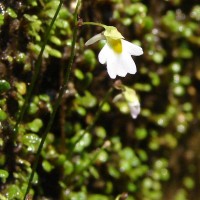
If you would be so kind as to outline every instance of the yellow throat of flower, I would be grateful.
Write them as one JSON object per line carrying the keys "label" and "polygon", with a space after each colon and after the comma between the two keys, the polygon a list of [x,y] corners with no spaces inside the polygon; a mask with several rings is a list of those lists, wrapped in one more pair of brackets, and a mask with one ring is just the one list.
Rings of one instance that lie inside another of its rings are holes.
{"label": "yellow throat of flower", "polygon": [[122,44],[121,39],[112,39],[108,37],[106,38],[107,40],[108,45],[115,51],[113,52],[115,52],[119,54],[122,52]]}

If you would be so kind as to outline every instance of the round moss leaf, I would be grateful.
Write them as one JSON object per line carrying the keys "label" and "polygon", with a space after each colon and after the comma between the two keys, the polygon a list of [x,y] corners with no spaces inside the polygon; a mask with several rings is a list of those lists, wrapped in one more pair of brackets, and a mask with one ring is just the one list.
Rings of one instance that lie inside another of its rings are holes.
{"label": "round moss leaf", "polygon": [[5,80],[0,80],[0,93],[2,93],[8,91],[11,87],[9,83],[10,82],[8,82]]}

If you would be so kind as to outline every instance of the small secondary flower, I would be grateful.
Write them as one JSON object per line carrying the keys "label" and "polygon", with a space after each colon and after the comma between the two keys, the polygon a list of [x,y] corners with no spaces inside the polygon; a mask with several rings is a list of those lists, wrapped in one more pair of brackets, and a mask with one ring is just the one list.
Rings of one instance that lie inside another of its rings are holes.
{"label": "small secondary flower", "polygon": [[107,69],[109,76],[113,79],[115,79],[117,75],[123,77],[124,77],[128,74],[126,73],[135,74],[137,70],[136,67],[135,63],[132,58],[131,56],[138,56],[143,54],[143,52],[142,48],[123,39],[125,38],[121,35],[121,34],[115,27],[102,25],[105,29],[105,31],[101,33],[96,35],[90,39],[84,44],[86,45],[90,45],[100,40],[106,40],[106,43],[100,52],[98,56],[99,62],[102,64],[107,64]]}
{"label": "small secondary flower", "polygon": [[130,113],[132,117],[132,118],[136,119],[139,114],[141,110],[140,108],[140,104],[139,99],[135,91],[136,90],[132,90],[134,89],[128,87],[124,87],[123,95],[124,95],[125,100],[126,100],[130,110]]}
{"label": "small secondary flower", "polygon": [[[113,102],[120,105],[122,105],[122,110],[120,111],[127,113],[125,112],[129,112],[130,113],[132,118],[135,119],[136,119],[138,115],[139,115],[141,110],[140,105],[139,99],[136,93],[133,89],[123,85],[121,85],[121,88],[122,92],[116,96],[114,97]],[[120,103],[121,101],[121,104]]]}

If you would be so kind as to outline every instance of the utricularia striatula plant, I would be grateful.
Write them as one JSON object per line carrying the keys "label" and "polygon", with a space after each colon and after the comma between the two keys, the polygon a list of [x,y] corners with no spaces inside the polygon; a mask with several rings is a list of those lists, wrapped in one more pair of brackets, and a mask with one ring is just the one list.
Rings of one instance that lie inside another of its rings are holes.
{"label": "utricularia striatula plant", "polygon": [[102,24],[91,22],[83,22],[83,26],[85,24],[101,26],[106,30],[94,36],[85,43],[86,46],[90,45],[100,40],[106,40],[106,43],[100,52],[98,56],[99,62],[102,64],[107,64],[107,70],[110,77],[110,78],[115,79],[117,75],[123,77],[124,77],[128,74],[126,73],[135,74],[137,70],[136,67],[135,63],[132,58],[131,56],[139,56],[143,54],[143,52],[142,48],[136,45],[125,40],[121,33],[118,31],[116,27],[111,26],[107,26]]}

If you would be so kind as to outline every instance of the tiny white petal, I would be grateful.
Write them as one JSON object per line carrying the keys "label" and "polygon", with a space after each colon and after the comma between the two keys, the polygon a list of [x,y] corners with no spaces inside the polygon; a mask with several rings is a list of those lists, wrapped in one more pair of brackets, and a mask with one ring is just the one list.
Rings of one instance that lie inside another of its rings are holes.
{"label": "tiny white petal", "polygon": [[134,103],[130,103],[128,104],[130,109],[130,113],[133,119],[137,118],[138,114],[139,116],[140,111],[141,111],[139,102],[135,103],[137,102],[132,102]]}
{"label": "tiny white petal", "polygon": [[136,67],[135,63],[130,54],[129,54],[125,52],[126,53],[123,53],[121,57],[122,57],[122,64],[123,62],[122,67],[128,72],[126,73],[135,74],[137,70]]}
{"label": "tiny white petal", "polygon": [[85,44],[87,46],[92,44],[100,40],[105,39],[105,36],[101,33],[98,34],[89,39]]}
{"label": "tiny white petal", "polygon": [[111,53],[110,51],[108,58],[107,56],[107,69],[109,74],[111,78],[116,78],[116,75],[123,77],[125,77],[127,73],[127,71],[125,67],[124,66],[123,54],[120,54],[116,53],[111,49],[110,48]]}
{"label": "tiny white petal", "polygon": [[116,61],[117,71],[117,75],[123,77],[125,77],[127,74],[128,73],[125,67],[125,63],[123,61],[123,56],[122,55],[119,57],[118,58]]}
{"label": "tiny white petal", "polygon": [[114,61],[110,56],[107,61],[107,71],[110,77],[110,78],[115,79],[117,75],[116,66],[115,67],[115,62],[112,61]]}
{"label": "tiny white petal", "polygon": [[122,44],[125,51],[129,52],[130,54],[135,56],[139,56],[143,54],[143,52],[142,48],[132,43],[125,40],[122,40]]}
{"label": "tiny white petal", "polygon": [[101,64],[105,64],[107,61],[107,59],[109,55],[111,52],[111,50],[107,44],[105,44],[103,48],[101,50],[98,56],[99,61]]}

